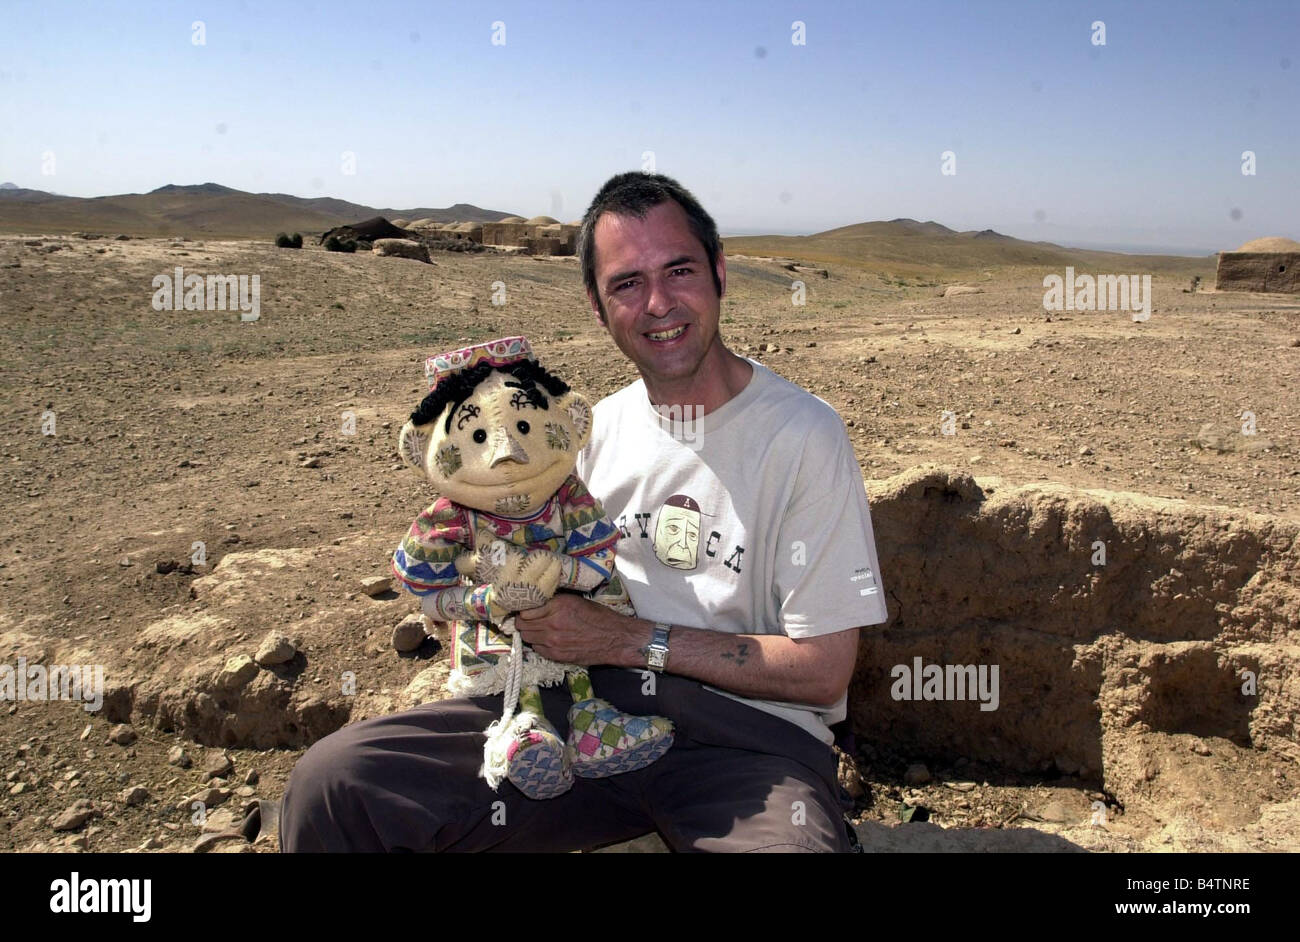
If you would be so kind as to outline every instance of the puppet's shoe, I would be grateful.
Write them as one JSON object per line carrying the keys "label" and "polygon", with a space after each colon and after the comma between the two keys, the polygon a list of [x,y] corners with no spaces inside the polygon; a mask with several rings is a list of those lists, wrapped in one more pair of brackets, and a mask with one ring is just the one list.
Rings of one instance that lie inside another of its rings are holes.
{"label": "puppet's shoe", "polygon": [[572,773],[585,778],[602,778],[647,767],[666,753],[673,743],[673,726],[671,720],[658,716],[634,716],[623,712],[601,698],[594,697],[575,702],[570,708],[568,744],[573,756]]}
{"label": "puppet's shoe", "polygon": [[525,722],[514,726],[511,738],[505,748],[506,776],[525,796],[534,799],[550,799],[567,791],[573,786],[573,776],[564,742],[546,719],[535,714],[527,713],[520,716]]}

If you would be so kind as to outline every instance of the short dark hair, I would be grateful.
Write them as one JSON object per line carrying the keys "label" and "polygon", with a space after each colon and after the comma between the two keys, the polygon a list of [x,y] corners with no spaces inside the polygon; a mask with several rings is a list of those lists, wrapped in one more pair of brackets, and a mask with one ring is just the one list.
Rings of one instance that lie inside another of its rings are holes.
{"label": "short dark hair", "polygon": [[603,323],[606,316],[596,283],[594,229],[600,217],[606,213],[633,216],[643,219],[651,208],[670,200],[677,203],[685,213],[691,230],[705,249],[710,273],[718,296],[722,296],[722,286],[716,271],[716,262],[723,249],[715,222],[690,192],[674,179],[662,174],[630,171],[613,176],[601,187],[584,215],[578,238],[578,250],[585,288],[595,300]]}
{"label": "short dark hair", "polygon": [[524,360],[507,366],[497,366],[484,362],[457,373],[440,382],[421,402],[409,417],[414,425],[419,426],[434,422],[446,409],[447,413],[443,431],[449,432],[452,419],[457,410],[492,372],[501,372],[513,377],[515,381],[505,385],[520,388],[528,400],[540,408],[549,410],[549,405],[536,388],[539,383],[551,397],[558,397],[569,391],[570,387],[533,360]]}

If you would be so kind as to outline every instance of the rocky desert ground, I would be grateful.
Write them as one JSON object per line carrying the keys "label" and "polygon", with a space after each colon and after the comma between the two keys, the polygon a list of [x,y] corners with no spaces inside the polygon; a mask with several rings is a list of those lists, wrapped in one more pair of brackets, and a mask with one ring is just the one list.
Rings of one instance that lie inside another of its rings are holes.
{"label": "rocky desert ground", "polygon": [[[781,259],[732,255],[721,327],[729,344],[824,398],[846,419],[871,500],[891,621],[864,636],[850,698],[854,737],[841,764],[868,850],[1300,850],[1296,725],[1300,693],[1300,298],[1184,291],[1193,275],[1213,284],[1213,259],[1184,259],[1155,273],[1153,314],[1043,310],[1043,267],[1003,267],[961,276],[968,292],[946,292],[948,279],[842,267],[795,273]],[[422,394],[422,358],[464,343],[524,332],[545,362],[596,399],[636,378],[587,309],[576,259],[435,253],[433,264],[256,242],[0,236],[0,473],[7,498],[0,549],[0,664],[103,665],[103,709],[40,699],[0,703],[0,849],[11,851],[275,852],[272,808],[303,749],[342,724],[442,695],[446,650],[433,636],[400,653],[393,632],[417,608],[411,597],[363,588],[363,579],[386,575],[388,556],[428,496],[416,473],[397,466],[396,432]],[[1001,665],[1000,708],[985,712],[970,702],[905,702],[890,697],[890,666],[913,661]],[[260,318],[244,322],[237,311],[154,310],[152,278],[184,272],[260,276]],[[791,304],[792,279],[806,281],[806,305]]]}

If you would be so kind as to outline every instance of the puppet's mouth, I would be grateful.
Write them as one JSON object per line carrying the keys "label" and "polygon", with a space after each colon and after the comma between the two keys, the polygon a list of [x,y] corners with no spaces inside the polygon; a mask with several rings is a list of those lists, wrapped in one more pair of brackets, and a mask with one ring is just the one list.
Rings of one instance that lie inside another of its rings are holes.
{"label": "puppet's mouth", "polygon": [[539,470],[532,464],[525,464],[509,461],[503,462],[493,469],[491,478],[487,480],[477,480],[463,479],[463,483],[474,487],[487,488],[503,488],[516,489],[546,478],[554,473],[556,466],[563,462],[554,462]]}

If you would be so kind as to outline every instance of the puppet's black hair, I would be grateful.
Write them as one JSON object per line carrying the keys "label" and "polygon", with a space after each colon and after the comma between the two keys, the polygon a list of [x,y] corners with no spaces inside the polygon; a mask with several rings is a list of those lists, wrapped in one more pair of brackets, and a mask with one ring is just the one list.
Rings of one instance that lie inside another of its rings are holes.
{"label": "puppet's black hair", "polygon": [[494,371],[505,373],[513,377],[515,382],[507,381],[506,385],[521,389],[531,403],[543,409],[549,408],[546,398],[536,388],[540,384],[552,398],[568,393],[570,387],[533,360],[524,360],[507,366],[494,366],[489,363],[481,363],[447,378],[425,397],[415,411],[411,412],[410,419],[417,427],[434,422],[446,409],[447,413],[444,430],[449,432],[452,418],[463,403],[470,398],[481,383]]}

